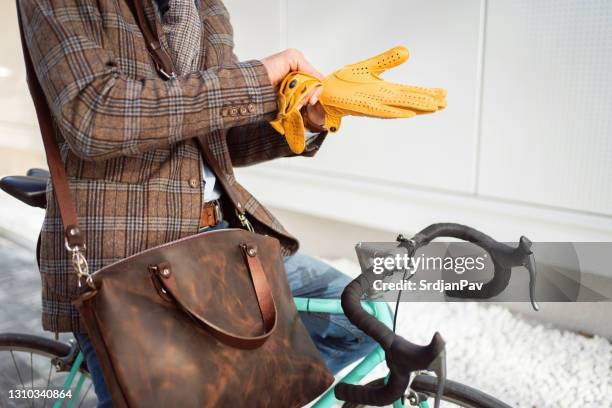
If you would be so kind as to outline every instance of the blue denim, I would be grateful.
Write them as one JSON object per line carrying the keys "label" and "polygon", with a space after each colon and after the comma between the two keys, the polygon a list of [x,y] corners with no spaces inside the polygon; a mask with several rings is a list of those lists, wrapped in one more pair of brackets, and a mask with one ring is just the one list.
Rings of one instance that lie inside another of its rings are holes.
{"label": "blue denim", "polygon": [[102,370],[98,359],[93,348],[91,341],[86,334],[78,333],[74,333],[75,337],[82,352],[83,352],[92,381],[95,393],[98,400],[97,408],[112,408],[113,406],[110,393],[104,380]]}
{"label": "blue denim", "polygon": [[[300,312],[301,319],[328,368],[333,374],[337,374],[343,368],[373,351],[376,346],[376,342],[352,324],[344,314],[335,314]],[[326,263],[307,255],[299,253],[285,258],[285,267],[290,288],[294,297],[330,299],[339,299],[344,288],[351,282],[351,278]]]}
{"label": "blue denim", "polygon": [[[300,312],[301,318],[314,343],[330,371],[336,374],[343,368],[371,352],[377,346],[374,341],[350,323],[345,315]],[[298,253],[284,259],[285,267],[290,288],[294,297],[302,297],[332,299],[339,299],[343,289],[351,281],[349,277],[327,264],[312,257]],[[74,334],[84,354],[91,374],[95,392],[99,401],[98,408],[107,408],[112,406],[109,392],[104,381],[99,363],[88,336],[84,334]]]}

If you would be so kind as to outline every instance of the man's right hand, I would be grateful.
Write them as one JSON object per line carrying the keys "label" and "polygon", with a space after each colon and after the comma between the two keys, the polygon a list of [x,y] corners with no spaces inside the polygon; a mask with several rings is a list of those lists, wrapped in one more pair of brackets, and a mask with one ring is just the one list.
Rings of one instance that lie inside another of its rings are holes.
{"label": "man's right hand", "polygon": [[[282,52],[263,58],[261,61],[267,70],[272,85],[275,86],[279,84],[288,73],[295,71],[301,71],[317,77],[322,80],[324,77],[320,72],[315,69],[299,50],[295,49],[288,49]],[[309,104],[314,105],[317,101],[322,89],[319,89],[309,97]]]}

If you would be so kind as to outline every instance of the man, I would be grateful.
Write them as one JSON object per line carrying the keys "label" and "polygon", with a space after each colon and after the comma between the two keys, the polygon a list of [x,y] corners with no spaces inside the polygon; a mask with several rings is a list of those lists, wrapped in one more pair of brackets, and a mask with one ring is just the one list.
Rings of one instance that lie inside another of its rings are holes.
{"label": "man", "polygon": [[[240,225],[218,180],[223,177],[247,213],[256,232],[279,238],[293,295],[336,299],[350,279],[326,264],[297,252],[298,241],[234,179],[233,168],[291,155],[284,138],[268,125],[277,110],[274,86],[288,73],[297,69],[320,76],[298,50],[288,50],[257,61],[238,62],[233,52],[232,30],[227,11],[219,0],[145,0],[143,11],[173,60],[178,77],[168,80],[161,78],[150,56],[135,17],[133,0],[20,0],[20,8],[27,43],[39,78],[56,123],[56,131],[86,242],[86,256],[92,271],[148,248],[206,230]],[[47,211],[41,234],[40,265],[43,289],[43,328],[55,332],[74,332],[86,356],[100,406],[112,406],[96,356],[72,301],[77,293],[77,280],[64,247],[63,232],[54,193],[49,187]],[[302,318],[327,365],[334,373],[372,350],[375,344],[342,316],[305,313]],[[320,130],[325,118],[316,94],[312,94],[305,115],[312,132],[303,156],[314,156],[326,137]],[[219,165],[204,162],[194,139],[198,137],[208,144]]]}

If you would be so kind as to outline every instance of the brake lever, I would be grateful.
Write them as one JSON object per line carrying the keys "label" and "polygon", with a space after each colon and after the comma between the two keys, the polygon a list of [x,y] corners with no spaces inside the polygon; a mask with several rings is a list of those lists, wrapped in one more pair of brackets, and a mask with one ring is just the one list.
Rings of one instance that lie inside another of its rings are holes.
{"label": "brake lever", "polygon": [[488,252],[491,256],[494,267],[494,276],[490,281],[485,283],[480,291],[446,291],[448,296],[460,298],[468,298],[487,299],[498,295],[508,286],[511,276],[512,268],[519,266],[525,267],[529,274],[529,285],[530,303],[535,311],[539,311],[539,306],[535,298],[536,272],[533,252],[531,250],[532,243],[526,236],[521,236],[518,246],[514,248],[501,243],[495,242],[495,245],[487,245],[487,243],[476,243]]}
{"label": "brake lever", "polygon": [[532,252],[528,257],[523,265],[528,271],[530,276],[530,284],[529,282],[530,290],[530,299],[532,307],[535,311],[539,311],[539,306],[536,300],[536,272],[537,274],[536,267],[535,258]]}

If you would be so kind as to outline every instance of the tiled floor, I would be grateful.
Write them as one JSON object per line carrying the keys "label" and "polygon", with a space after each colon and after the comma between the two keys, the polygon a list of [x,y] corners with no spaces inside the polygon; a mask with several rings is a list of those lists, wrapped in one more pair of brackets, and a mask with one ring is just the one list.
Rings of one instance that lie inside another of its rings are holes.
{"label": "tiled floor", "polygon": [[[42,331],[40,320],[40,280],[34,257],[33,248],[9,240],[0,233],[0,303],[2,308],[0,314],[0,333],[12,332],[33,334],[53,339],[53,334]],[[22,382],[29,388],[31,383],[36,387],[47,388],[47,380],[49,373],[49,359],[38,356],[32,356],[32,369],[30,362],[30,355],[23,353],[11,353],[0,350],[0,407],[41,407],[45,405],[45,401],[40,398],[32,402],[26,399],[10,399],[10,390],[17,390]],[[52,369],[51,388],[58,388],[65,378],[64,374],[56,375]],[[86,407],[92,407],[96,403],[89,397],[81,406]],[[60,341],[67,341],[72,337],[68,335],[60,335]],[[51,405],[49,400],[46,405]]]}
{"label": "tiled floor", "polygon": [[2,265],[0,277],[0,304],[2,304],[2,312],[0,316],[0,332],[13,331],[31,333],[40,333],[40,294],[38,289],[40,285],[40,280],[35,261],[32,256],[32,251],[14,243],[0,236],[0,261]]}

